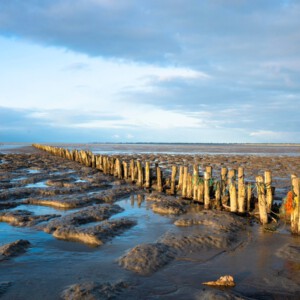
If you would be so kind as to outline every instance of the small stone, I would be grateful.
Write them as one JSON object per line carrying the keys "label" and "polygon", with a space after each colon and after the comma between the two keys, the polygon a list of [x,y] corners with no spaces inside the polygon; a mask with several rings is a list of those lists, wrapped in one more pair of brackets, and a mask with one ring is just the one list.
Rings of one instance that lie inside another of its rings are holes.
{"label": "small stone", "polygon": [[231,287],[235,286],[235,284],[233,276],[229,275],[223,275],[225,276],[221,276],[218,280],[215,281],[211,281],[202,283],[202,284],[214,286],[222,286]]}

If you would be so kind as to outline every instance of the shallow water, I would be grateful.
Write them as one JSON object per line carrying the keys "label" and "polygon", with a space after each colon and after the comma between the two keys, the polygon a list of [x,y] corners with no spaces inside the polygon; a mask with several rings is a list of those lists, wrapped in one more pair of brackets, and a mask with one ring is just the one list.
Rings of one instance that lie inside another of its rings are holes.
{"label": "shallow water", "polygon": [[42,181],[40,182],[39,182],[28,184],[24,187],[26,188],[46,188],[50,186],[46,185],[46,181]]}
{"label": "shallow water", "polygon": [[39,174],[41,171],[37,169],[30,169],[26,171],[30,174]]}
{"label": "shallow water", "polygon": [[[120,256],[127,250],[133,247],[139,243],[150,242],[154,242],[167,230],[172,226],[171,222],[172,218],[167,218],[153,213],[149,208],[148,203],[144,201],[140,202],[135,199],[126,198],[116,203],[127,210],[123,212],[112,217],[113,218],[128,217],[137,221],[137,225],[116,237],[101,247],[92,247],[82,244],[69,241],[61,241],[54,238],[49,234],[30,228],[20,228],[11,226],[5,223],[0,223],[0,227],[1,243],[3,244],[14,241],[18,239],[26,239],[30,241],[32,245],[28,252],[20,256],[1,263],[0,268],[0,281],[14,281],[14,286],[3,297],[3,299],[14,299],[20,295],[29,295],[32,288],[36,291],[32,299],[57,299],[59,294],[65,285],[78,282],[79,278],[98,280],[119,280],[121,276],[128,272],[119,267],[115,261]],[[21,205],[16,209],[25,209],[38,214],[61,213],[61,211],[53,208],[31,205]],[[44,294],[51,284],[52,295]],[[94,222],[89,225],[95,225]],[[42,280],[38,280],[39,276]]]}
{"label": "shallow water", "polygon": [[58,144],[55,146],[66,147],[70,149],[70,150],[77,149],[89,150],[96,154],[124,154],[131,155],[139,153],[142,154],[165,154],[174,155],[197,154],[208,155],[212,154],[223,155],[248,155],[271,156],[275,155],[280,156],[300,156],[300,145],[298,144],[291,145],[283,144],[161,144],[156,144],[63,144]]}
{"label": "shallow water", "polygon": [[37,215],[58,214],[63,216],[64,215],[75,212],[80,210],[80,208],[76,209],[60,209],[46,206],[38,205],[24,204],[22,204],[12,209],[11,210],[11,211],[20,210],[24,210],[29,211],[36,215]]}

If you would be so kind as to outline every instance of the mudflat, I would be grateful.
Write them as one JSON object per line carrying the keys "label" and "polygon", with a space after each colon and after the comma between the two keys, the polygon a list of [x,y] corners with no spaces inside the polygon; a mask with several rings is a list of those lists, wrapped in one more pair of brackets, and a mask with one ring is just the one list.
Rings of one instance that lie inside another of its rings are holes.
{"label": "mudflat", "polygon": [[[91,168],[46,153],[27,146],[2,151],[0,155],[0,242],[1,251],[0,270],[0,297],[4,299],[113,299],[300,299],[300,237],[290,235],[289,224],[280,219],[273,226],[273,230],[266,231],[254,217],[241,216],[224,211],[204,210],[202,206],[190,201],[145,190]],[[264,170],[272,170],[276,198],[279,202],[290,188],[290,174],[300,174],[299,146],[279,146],[239,145],[228,148],[220,146],[172,145],[71,145],[118,156],[122,158],[131,157],[154,161],[160,165],[164,173],[168,174],[171,165],[193,164],[198,163],[202,168],[210,164],[216,177],[222,166],[233,168],[244,167],[246,178],[251,181],[257,175],[262,175]],[[216,288],[202,283],[214,281],[227,274],[234,278],[235,286]]]}

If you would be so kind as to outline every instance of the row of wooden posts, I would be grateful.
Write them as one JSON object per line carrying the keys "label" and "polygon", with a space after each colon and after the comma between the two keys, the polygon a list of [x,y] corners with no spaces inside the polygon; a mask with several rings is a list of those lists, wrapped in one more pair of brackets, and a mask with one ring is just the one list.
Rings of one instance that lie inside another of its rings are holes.
{"label": "row of wooden posts", "polygon": [[[62,148],[38,144],[33,144],[34,147],[64,158],[78,162],[86,166],[96,168],[106,174],[134,183],[143,188],[155,190],[172,195],[179,195],[183,198],[190,199],[204,204],[204,208],[208,209],[214,206],[219,209],[223,206],[227,207],[228,202],[230,211],[242,213],[249,212],[253,207],[253,202],[254,198],[253,191],[255,187],[261,223],[264,224],[268,223],[268,216],[271,212],[273,201],[273,197],[275,189],[272,185],[272,176],[271,171],[265,171],[264,176],[257,176],[255,186],[249,182],[245,182],[245,176],[243,167],[239,167],[237,172],[233,169],[229,170],[225,167],[221,167],[221,173],[219,179],[213,179],[211,166],[206,167],[202,177],[199,173],[199,166],[195,163],[191,173],[188,166],[172,166],[170,175],[166,178],[158,164],[154,164],[149,161],[142,162],[141,160],[128,159],[123,161],[113,156],[105,155],[96,155],[89,151],[81,150],[70,150]],[[295,206],[291,217],[292,231],[300,234],[299,201],[299,178],[292,176],[292,185],[293,189]]]}

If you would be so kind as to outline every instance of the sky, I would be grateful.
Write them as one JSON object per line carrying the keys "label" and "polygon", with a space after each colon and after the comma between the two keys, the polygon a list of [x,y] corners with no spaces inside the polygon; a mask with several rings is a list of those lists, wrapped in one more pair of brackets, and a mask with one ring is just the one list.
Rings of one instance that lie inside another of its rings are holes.
{"label": "sky", "polygon": [[300,0],[101,0],[0,0],[0,142],[164,142],[211,143],[300,143]]}

